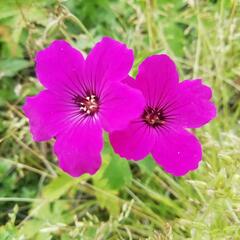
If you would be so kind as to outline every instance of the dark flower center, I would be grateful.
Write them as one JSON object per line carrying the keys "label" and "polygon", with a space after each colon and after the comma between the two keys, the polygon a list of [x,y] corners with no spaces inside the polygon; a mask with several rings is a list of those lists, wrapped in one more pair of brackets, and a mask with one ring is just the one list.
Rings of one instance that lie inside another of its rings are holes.
{"label": "dark flower center", "polygon": [[75,104],[77,104],[80,109],[80,112],[91,116],[98,112],[99,108],[99,99],[96,95],[92,94],[88,94],[85,98],[78,96],[74,99]]}
{"label": "dark flower center", "polygon": [[144,112],[142,116],[143,121],[148,125],[155,128],[163,125],[166,123],[166,116],[165,118],[163,110],[159,108],[155,108],[147,107],[144,111]]}

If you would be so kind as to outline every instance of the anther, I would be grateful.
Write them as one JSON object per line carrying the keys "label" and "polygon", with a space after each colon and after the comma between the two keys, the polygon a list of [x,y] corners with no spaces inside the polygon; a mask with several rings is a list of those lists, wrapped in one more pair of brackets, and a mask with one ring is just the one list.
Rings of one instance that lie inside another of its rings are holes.
{"label": "anther", "polygon": [[80,112],[89,115],[93,115],[98,112],[99,108],[99,104],[97,96],[96,96],[92,94],[90,95],[89,95],[84,98],[77,96],[74,101],[74,102],[79,106]]}
{"label": "anther", "polygon": [[158,108],[155,108],[147,107],[144,112],[142,116],[143,121],[150,126],[155,128],[163,125],[166,123],[166,118],[162,110]]}

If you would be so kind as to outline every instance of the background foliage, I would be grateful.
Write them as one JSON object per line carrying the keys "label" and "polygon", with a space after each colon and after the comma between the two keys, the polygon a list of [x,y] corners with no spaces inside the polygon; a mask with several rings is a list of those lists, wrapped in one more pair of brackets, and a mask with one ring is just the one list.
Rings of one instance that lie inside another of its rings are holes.
{"label": "background foliage", "polygon": [[[240,15],[239,2],[235,0],[129,0],[123,1],[85,0],[0,0],[0,188],[0,240],[25,239],[43,240],[54,239],[68,240],[73,239],[153,239],[240,239],[240,124]],[[182,80],[200,77],[214,89],[214,100],[218,107],[218,117],[209,125],[195,132],[203,143],[204,158],[199,170],[179,178],[175,178],[165,173],[155,165],[150,157],[139,163],[130,163],[114,155],[108,143],[107,138],[103,155],[103,166],[97,175],[92,177],[85,175],[77,179],[73,179],[62,173],[57,167],[57,161],[51,150],[52,143],[34,143],[29,133],[28,123],[21,110],[25,97],[36,93],[42,88],[35,79],[34,66],[34,56],[36,51],[45,47],[55,38],[65,39],[86,54],[94,43],[104,35],[108,35],[125,42],[135,50],[135,65],[131,74],[135,75],[137,67],[143,58],[154,53],[167,52],[177,63]]]}

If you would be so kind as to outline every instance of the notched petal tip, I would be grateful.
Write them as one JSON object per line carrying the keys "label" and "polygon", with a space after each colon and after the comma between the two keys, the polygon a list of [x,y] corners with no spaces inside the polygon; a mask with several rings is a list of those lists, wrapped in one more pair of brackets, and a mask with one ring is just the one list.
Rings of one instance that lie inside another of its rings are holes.
{"label": "notched petal tip", "polygon": [[[67,42],[63,40],[55,40],[47,47],[37,52],[35,57],[36,69],[36,74],[38,79],[44,87],[53,91],[59,92],[59,90],[63,91],[63,89],[69,88],[73,89],[73,82],[76,83],[76,79],[81,77],[83,73],[84,63],[84,59],[80,51],[76,49]],[[70,77],[72,81],[68,81]]]}
{"label": "notched petal tip", "polygon": [[94,124],[91,122],[86,122],[86,125],[71,126],[63,132],[57,136],[56,141],[54,145],[54,152],[57,156],[59,161],[59,165],[62,170],[68,174],[74,177],[78,177],[86,173],[91,175],[95,174],[101,165],[101,152],[103,147],[103,143],[102,130],[99,124]]}
{"label": "notched petal tip", "polygon": [[[134,57],[134,52],[132,49],[128,48],[128,46],[124,43],[114,39],[108,36],[104,36],[100,41],[96,43],[92,50],[93,51],[94,49],[99,51],[103,51],[103,56],[101,57],[105,57],[104,54],[107,50],[111,50],[109,52],[113,51],[114,50],[121,50],[121,52],[119,52],[119,57],[124,57],[123,56],[123,54],[128,54],[129,61],[131,60],[133,65]],[[120,59],[116,59],[114,60],[118,60]],[[97,54],[96,50],[95,53]],[[91,55],[91,52],[90,53]],[[121,55],[122,53],[122,56]]]}
{"label": "notched petal tip", "polygon": [[55,40],[50,43],[50,45],[43,49],[36,52],[35,59],[34,59],[36,63],[38,62],[39,58],[41,58],[44,53],[49,50],[54,49],[54,50],[65,51],[63,50],[67,47],[73,48],[69,43],[64,40],[60,39],[61,40]]}
{"label": "notched petal tip", "polygon": [[201,163],[201,159],[195,166],[191,166],[191,167],[184,169],[179,170],[181,171],[174,171],[171,169],[169,169],[163,166],[161,166],[166,173],[167,171],[167,173],[172,175],[173,176],[177,177],[181,177],[185,176],[190,173],[197,170],[199,167]]}
{"label": "notched petal tip", "polygon": [[96,85],[100,84],[107,81],[116,81],[120,82],[127,76],[133,64],[134,59],[133,50],[129,49],[125,44],[113,39],[109,37],[103,37],[92,49],[88,55],[86,59],[86,74],[88,78],[94,80]]}
{"label": "notched petal tip", "polygon": [[153,65],[157,67],[156,70],[160,69],[159,68],[168,66],[173,67],[176,71],[176,65],[174,61],[166,54],[155,54],[148,57],[140,64],[139,69],[143,68],[145,64],[150,65],[148,64]]}
{"label": "notched petal tip", "polygon": [[68,111],[68,107],[63,104],[62,100],[53,93],[48,90],[43,90],[36,95],[30,97],[26,97],[25,103],[22,108],[25,115],[29,120],[30,130],[32,134],[34,141],[45,141],[49,140],[59,132],[60,132],[69,124],[65,123],[63,124],[65,118]]}
{"label": "notched petal tip", "polygon": [[173,113],[178,117],[178,121],[179,125],[185,128],[198,128],[206,124],[216,117],[217,113],[217,109],[215,104],[211,101],[212,95],[212,90],[209,86],[205,85],[201,79],[194,80],[186,80],[180,83],[178,90],[178,94],[176,98],[176,106]]}
{"label": "notched petal tip", "polygon": [[[159,105],[159,102],[162,96],[167,96],[162,99],[166,102],[171,100],[171,95],[176,91],[179,81],[179,77],[177,69],[175,63],[167,55],[164,54],[160,55],[153,55],[147,58],[140,64],[138,73],[136,79],[136,84],[138,88],[142,91],[146,99],[151,105],[151,107]],[[165,104],[162,101],[161,104]]]}
{"label": "notched petal tip", "polygon": [[131,52],[133,57],[134,57],[134,53],[132,49],[128,48],[128,46],[124,43],[112,38],[108,36],[104,36],[100,42],[98,43],[105,43],[109,45],[109,46],[114,45],[118,45],[124,48],[130,52]]}
{"label": "notched petal tip", "polygon": [[100,168],[102,163],[101,159],[99,162],[94,162],[97,164],[91,166],[91,168],[87,169],[86,169],[80,165],[75,166],[71,166],[71,164],[70,162],[67,166],[64,162],[61,161],[60,160],[58,165],[61,170],[72,177],[77,178],[85,174],[93,175],[97,173],[97,172]]}
{"label": "notched petal tip", "polygon": [[196,79],[192,80],[185,80],[180,83],[180,90],[183,87],[188,88],[195,94],[199,97],[203,98],[207,100],[210,100],[212,98],[213,92],[211,87],[204,83],[202,79]]}
{"label": "notched petal tip", "polygon": [[34,98],[35,96],[31,97],[26,97],[26,99],[24,105],[23,104],[22,109],[24,113],[24,114],[28,120],[29,124],[29,127],[32,138],[34,142],[40,142],[48,140],[46,138],[46,136],[42,136],[41,132],[41,128],[38,127],[38,125],[34,119],[34,110],[32,105],[34,105]]}

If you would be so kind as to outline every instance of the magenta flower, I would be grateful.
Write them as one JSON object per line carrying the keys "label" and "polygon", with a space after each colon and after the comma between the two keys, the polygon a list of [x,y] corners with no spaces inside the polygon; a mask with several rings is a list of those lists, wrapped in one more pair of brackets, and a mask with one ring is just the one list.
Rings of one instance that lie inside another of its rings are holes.
{"label": "magenta flower", "polygon": [[202,80],[186,80],[180,83],[178,73],[175,64],[168,56],[164,55],[154,55],[148,58],[140,65],[138,74],[135,81],[129,77],[126,81],[130,85],[141,91],[145,97],[146,103],[145,108],[138,107],[143,112],[133,121],[132,121],[126,129],[110,133],[110,141],[116,153],[130,160],[141,160],[151,153],[156,162],[168,172],[176,176],[181,176],[192,170],[196,169],[202,158],[202,152],[200,143],[195,136],[186,130],[186,128],[197,128],[207,123],[216,116],[216,109],[214,105],[211,101],[212,93],[210,88],[202,84]]}
{"label": "magenta flower", "polygon": [[94,174],[99,168],[101,164],[101,151],[103,147],[103,141],[102,130],[110,131],[122,129],[126,127],[130,121],[138,116],[144,104],[144,99],[140,91],[132,88],[121,82],[128,74],[132,66],[134,58],[132,50],[127,49],[125,45],[108,37],[104,37],[91,51],[85,60],[80,52],[70,46],[67,42],[60,40],[55,41],[47,48],[37,53],[36,60],[36,71],[38,79],[46,89],[42,91],[37,95],[32,97],[28,97],[23,108],[26,115],[29,119],[31,132],[35,141],[47,141],[53,137],[57,138],[54,147],[54,151],[58,158],[60,167],[66,172],[73,176],[79,176],[85,173]]}

